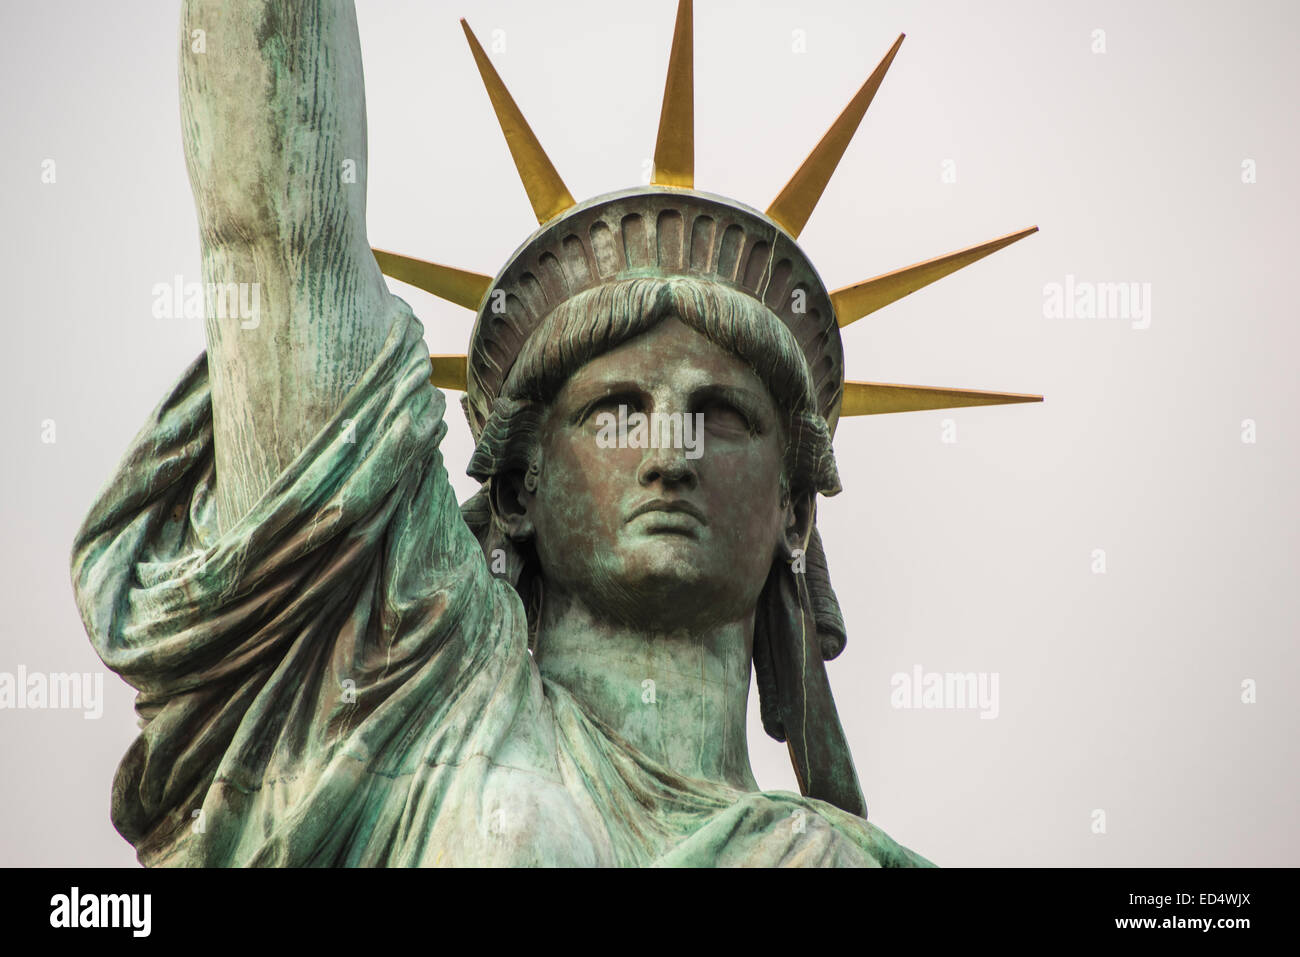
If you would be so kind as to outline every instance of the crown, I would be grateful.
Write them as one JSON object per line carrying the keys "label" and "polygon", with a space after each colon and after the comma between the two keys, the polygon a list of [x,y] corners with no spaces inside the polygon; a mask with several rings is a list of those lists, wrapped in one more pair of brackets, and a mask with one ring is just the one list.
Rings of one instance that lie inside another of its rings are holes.
{"label": "crown", "polygon": [[582,291],[611,281],[642,276],[693,276],[727,284],[755,298],[788,327],[803,350],[813,382],[816,404],[832,430],[843,416],[1042,401],[1037,395],[845,380],[841,328],[1038,230],[1032,227],[828,292],[797,240],[870,105],[905,37],[899,38],[763,214],[735,200],[695,190],[692,0],[679,0],[650,186],[635,187],[576,203],[466,21],[460,22],[539,225],[494,277],[377,249],[373,252],[384,274],[477,312],[468,355],[432,355],[432,381],[437,386],[466,392],[466,411],[477,440],[523,344],[556,305]]}

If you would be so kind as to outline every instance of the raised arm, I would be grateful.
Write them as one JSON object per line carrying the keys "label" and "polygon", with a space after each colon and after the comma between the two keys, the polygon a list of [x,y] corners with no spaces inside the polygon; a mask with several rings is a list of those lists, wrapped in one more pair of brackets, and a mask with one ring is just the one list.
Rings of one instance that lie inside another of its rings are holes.
{"label": "raised arm", "polygon": [[241,518],[321,427],[379,351],[400,303],[388,293],[365,236],[366,128],[362,66],[355,12],[351,0],[184,0],[180,76],[184,148],[199,219],[202,247],[202,280],[210,293],[206,329],[214,418],[218,516],[222,529]]}

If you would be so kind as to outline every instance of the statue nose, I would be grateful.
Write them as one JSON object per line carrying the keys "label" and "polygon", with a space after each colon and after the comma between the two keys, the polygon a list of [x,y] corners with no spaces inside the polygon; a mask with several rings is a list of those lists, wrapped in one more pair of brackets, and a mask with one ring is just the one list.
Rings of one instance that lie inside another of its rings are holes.
{"label": "statue nose", "polygon": [[685,455],[685,449],[669,448],[649,448],[642,460],[638,473],[639,484],[646,486],[659,482],[668,485],[679,485],[692,489],[697,483],[697,475],[694,465]]}

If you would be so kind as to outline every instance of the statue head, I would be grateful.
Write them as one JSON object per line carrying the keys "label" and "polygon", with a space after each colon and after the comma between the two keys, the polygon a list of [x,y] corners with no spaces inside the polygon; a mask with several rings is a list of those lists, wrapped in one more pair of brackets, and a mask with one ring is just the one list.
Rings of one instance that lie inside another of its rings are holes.
{"label": "statue head", "polygon": [[812,407],[804,358],[787,329],[750,298],[724,286],[691,277],[622,279],[581,293],[558,306],[531,337],[510,376],[469,470],[486,484],[496,532],[529,555],[548,591],[575,594],[608,618],[665,630],[703,626],[711,619],[735,620],[752,611],[775,561],[789,562],[806,545],[816,493],[837,489],[825,423]]}
{"label": "statue head", "polygon": [[[790,594],[768,586],[774,574],[805,574],[809,607],[824,657],[837,655],[845,643],[842,621],[813,529],[816,496],[839,491],[826,421],[817,410],[805,355],[788,327],[760,302],[734,287],[694,276],[623,278],[597,285],[559,303],[527,339],[482,430],[469,471],[485,485],[464,511],[490,558],[494,558],[524,599],[534,640],[546,596],[575,595],[601,616],[668,631],[753,616],[760,632],[773,615],[758,613],[759,605],[788,600]],[[755,661],[765,726],[775,737],[784,738],[765,632],[757,636]],[[629,434],[626,423],[637,414],[662,431]]]}
{"label": "statue head", "polygon": [[[815,496],[839,492],[830,431],[842,396],[842,345],[826,288],[794,240],[769,218],[739,203],[695,191],[651,186],[599,197],[554,217],[517,251],[483,297],[467,357],[464,408],[478,444],[468,470],[484,487],[463,509],[492,564],[520,591],[535,640],[545,602],[573,592],[601,615],[670,628],[706,627],[712,616],[755,617],[753,653],[765,730],[782,741],[787,735],[772,644],[815,636],[820,659],[835,657],[845,646],[844,628],[815,529]],[[601,412],[616,420],[620,412],[688,415],[701,423],[696,448],[601,447]],[[778,587],[796,574],[801,588]]]}

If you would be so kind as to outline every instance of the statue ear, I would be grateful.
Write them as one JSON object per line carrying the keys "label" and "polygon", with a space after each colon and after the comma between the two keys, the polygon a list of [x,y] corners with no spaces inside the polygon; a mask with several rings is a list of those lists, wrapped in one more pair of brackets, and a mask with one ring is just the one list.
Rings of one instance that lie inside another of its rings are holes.
{"label": "statue ear", "polygon": [[784,491],[782,500],[784,505],[782,546],[787,560],[796,549],[806,551],[815,519],[815,493],[796,495]]}
{"label": "statue ear", "polygon": [[494,520],[505,535],[513,541],[520,542],[531,540],[535,531],[531,510],[536,500],[536,482],[533,478],[534,472],[531,468],[527,473],[517,470],[500,473],[492,477],[490,501]]}

